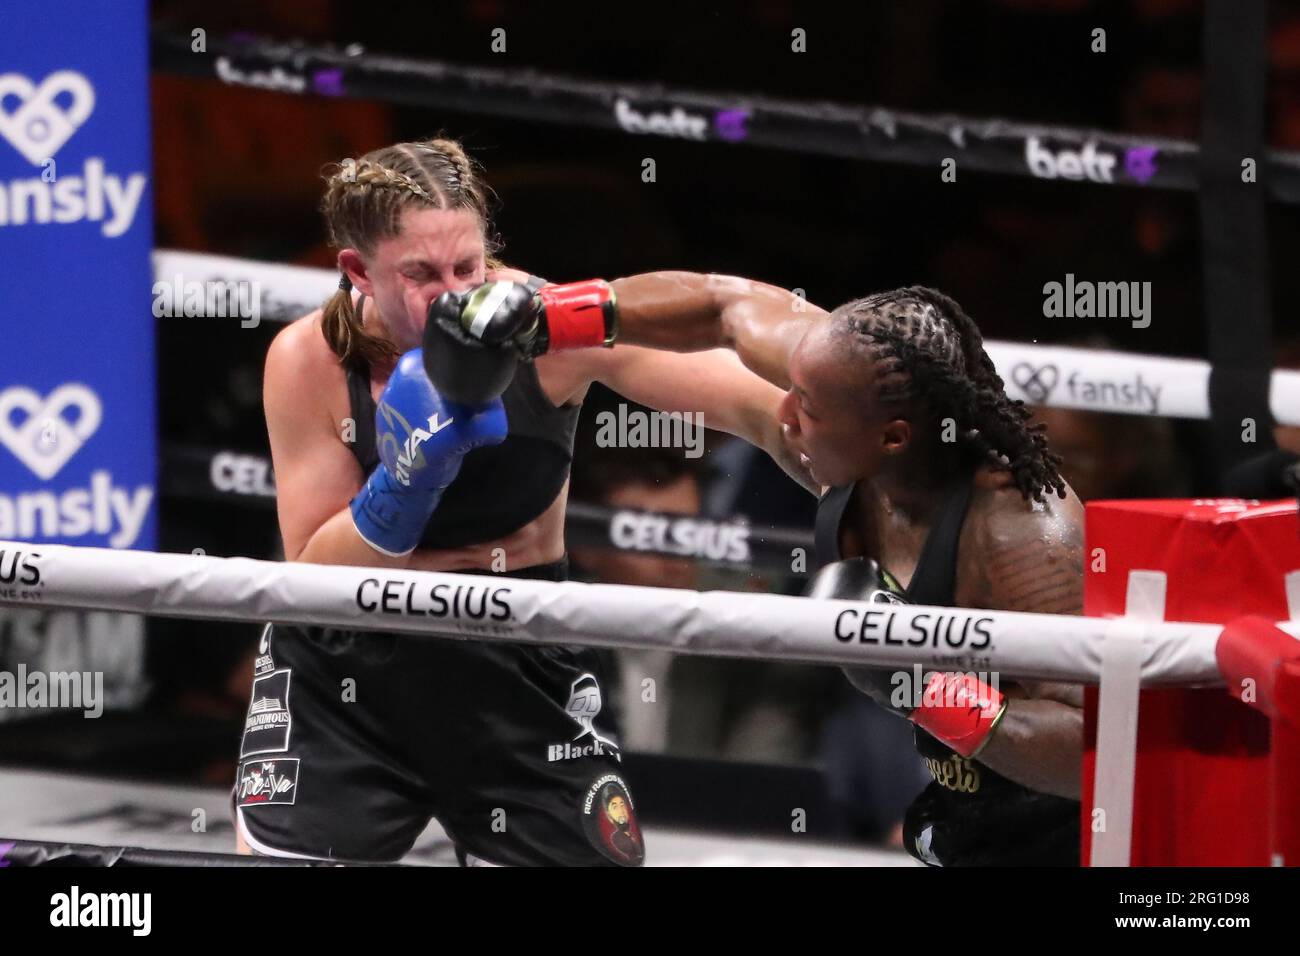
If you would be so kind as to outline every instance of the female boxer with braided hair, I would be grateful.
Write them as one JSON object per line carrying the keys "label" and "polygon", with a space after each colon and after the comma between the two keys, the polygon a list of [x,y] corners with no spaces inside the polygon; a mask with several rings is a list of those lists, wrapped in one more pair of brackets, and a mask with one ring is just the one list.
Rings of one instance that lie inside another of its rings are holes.
{"label": "female boxer with braided hair", "polygon": [[1065,485],[1057,470],[1061,458],[1048,450],[1042,426],[1030,425],[1030,413],[1021,402],[1009,399],[994,366],[984,350],[979,329],[954,300],[936,291],[922,287],[910,287],[869,296],[845,306],[843,320],[876,367],[881,378],[875,399],[883,405],[904,409],[922,397],[934,413],[953,422],[957,442],[973,449],[997,469],[1007,471],[1024,497],[1042,503],[1045,493],[1066,497]]}
{"label": "female boxer with braided hair", "polygon": [[[1021,404],[1008,399],[975,324],[951,298],[928,288],[908,287],[855,300],[828,314],[784,290],[739,278],[660,272],[617,281],[621,316],[677,348],[731,346],[753,370],[787,391],[779,413],[790,448],[810,470],[820,494],[816,538],[820,568],[811,591],[817,597],[890,598],[919,604],[1071,614],[1082,611],[1082,506],[1058,473],[1059,462]],[[999,687],[975,675],[931,673],[919,699],[900,680],[911,675],[850,668],[846,673],[858,688],[915,723],[917,747],[935,779],[910,807],[905,824],[906,845],[912,854],[931,864],[1078,864],[1082,689],[1072,685],[1025,682]],[[959,656],[978,662],[981,638],[974,633],[943,631],[937,621],[922,643],[932,658]]]}
{"label": "female boxer with braided hair", "polygon": [[[392,145],[342,163],[329,175],[322,207],[341,273],[340,288],[322,308],[283,329],[267,352],[264,401],[277,487],[278,517],[287,559],[306,562],[564,579],[564,509],[579,406],[593,380],[660,410],[706,413],[708,426],[746,437],[799,474],[776,417],[783,395],[724,349],[685,356],[634,345],[652,338],[635,315],[623,320],[619,348],[611,350],[617,314],[610,284],[597,281],[552,286],[501,266],[488,212],[488,188],[458,142],[437,139]],[[462,859],[507,864],[639,863],[643,846],[608,709],[602,709],[599,660],[589,649],[415,639],[393,633],[269,625],[260,648],[234,797],[241,851],[279,855],[391,861],[405,854],[433,816],[447,829]],[[529,361],[517,363],[512,350],[449,335],[420,350],[425,334],[464,312],[476,334],[491,330],[493,315],[528,318]],[[436,617],[453,607],[475,619],[501,613],[495,581],[420,596],[422,610]],[[356,599],[379,620],[401,604],[381,572]],[[617,845],[599,819],[598,795],[605,803],[617,796],[627,818]],[[444,373],[433,383],[424,368],[432,362]]]}

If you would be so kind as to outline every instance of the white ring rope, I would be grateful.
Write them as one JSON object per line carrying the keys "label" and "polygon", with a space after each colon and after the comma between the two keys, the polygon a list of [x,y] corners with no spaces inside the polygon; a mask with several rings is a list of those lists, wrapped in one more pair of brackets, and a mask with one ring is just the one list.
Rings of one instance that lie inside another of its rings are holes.
{"label": "white ring rope", "polygon": [[[1010,397],[1031,404],[1106,412],[1197,419],[1209,419],[1208,384],[1211,367],[1206,361],[1110,351],[989,340],[984,342]],[[193,284],[195,290],[250,288],[267,317],[279,321],[294,319],[315,310],[337,290],[338,276],[334,271],[169,250],[156,250],[153,255],[155,281],[173,286]],[[1273,370],[1269,398],[1272,414],[1280,425],[1300,425],[1300,371]]]}
{"label": "white ring rope", "polygon": [[[517,641],[668,650],[678,653],[836,664],[994,672],[1014,677],[1094,683],[1099,679],[1104,641],[1120,623],[1098,618],[814,599],[767,594],[549,582],[505,577],[319,565],[0,541],[0,604],[105,610],[180,617],[279,622]],[[1221,684],[1214,657],[1219,624],[1152,622],[1145,632],[1141,674],[1144,685]],[[1300,635],[1300,622],[1279,625]]]}

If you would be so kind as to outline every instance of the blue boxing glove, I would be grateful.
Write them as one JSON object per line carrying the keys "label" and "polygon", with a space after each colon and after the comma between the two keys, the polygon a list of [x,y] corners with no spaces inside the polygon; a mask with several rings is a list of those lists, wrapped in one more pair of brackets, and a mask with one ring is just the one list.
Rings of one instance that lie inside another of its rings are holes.
{"label": "blue boxing glove", "polygon": [[393,557],[405,556],[415,549],[446,488],[455,480],[465,455],[473,449],[501,443],[507,436],[507,417],[499,397],[481,405],[458,404],[442,399],[425,374],[421,348],[406,352],[397,363],[376,409],[376,443],[381,461],[350,505],[357,532],[375,550]]}

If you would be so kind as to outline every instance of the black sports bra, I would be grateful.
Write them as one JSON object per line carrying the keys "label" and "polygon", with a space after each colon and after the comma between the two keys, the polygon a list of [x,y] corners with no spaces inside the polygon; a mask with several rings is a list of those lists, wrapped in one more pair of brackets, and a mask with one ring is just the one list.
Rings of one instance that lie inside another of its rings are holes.
{"label": "black sports bra", "polygon": [[[502,397],[508,419],[508,434],[504,443],[468,452],[456,480],[447,488],[420,541],[420,548],[446,549],[499,539],[521,528],[542,514],[556,500],[568,478],[580,406],[555,407],[542,389],[534,363],[520,362],[513,380]],[[379,462],[375,436],[375,402],[371,393],[369,368],[361,365],[346,370],[351,415],[356,424],[356,440],[350,448],[367,476]],[[362,295],[355,307],[360,311],[366,299]]]}

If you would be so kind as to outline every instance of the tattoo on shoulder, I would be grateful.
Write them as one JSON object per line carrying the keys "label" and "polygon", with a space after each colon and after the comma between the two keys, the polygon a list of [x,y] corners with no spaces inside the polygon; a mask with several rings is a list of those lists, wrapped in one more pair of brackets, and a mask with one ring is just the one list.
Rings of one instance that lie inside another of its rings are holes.
{"label": "tattoo on shoulder", "polygon": [[1079,521],[1060,513],[1026,513],[991,519],[980,536],[978,560],[982,566],[987,606],[998,609],[1068,614],[1079,614],[1082,608],[1083,554],[1083,532]]}

